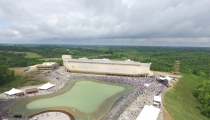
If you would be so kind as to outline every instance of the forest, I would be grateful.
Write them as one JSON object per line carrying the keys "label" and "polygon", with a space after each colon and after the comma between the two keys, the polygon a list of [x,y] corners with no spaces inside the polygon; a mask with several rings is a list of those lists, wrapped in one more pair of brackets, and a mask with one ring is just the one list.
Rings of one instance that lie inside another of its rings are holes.
{"label": "forest", "polygon": [[199,83],[193,91],[193,94],[196,99],[201,103],[202,107],[200,109],[202,114],[210,118],[210,81],[201,81],[203,82]]}
{"label": "forest", "polygon": [[[199,83],[195,88],[192,93],[198,101],[202,104],[201,113],[209,117],[210,117],[210,86],[209,82],[210,76],[210,48],[188,47],[153,47],[131,46],[78,46],[56,45],[5,45],[1,44],[0,47],[0,87],[10,81],[14,80],[16,76],[14,76],[14,71],[9,70],[8,68],[15,67],[25,67],[36,64],[43,63],[45,58],[61,58],[61,55],[66,54],[70,55],[74,58],[86,57],[90,59],[97,58],[108,58],[114,60],[123,60],[130,59],[134,61],[141,62],[147,62],[152,63],[151,70],[158,71],[170,72],[174,70],[174,62],[177,60],[181,62],[180,67],[180,74],[193,74],[202,78]],[[30,57],[30,58],[26,57],[27,52],[39,54],[39,56]],[[62,60],[53,60],[61,65],[62,65]]]}

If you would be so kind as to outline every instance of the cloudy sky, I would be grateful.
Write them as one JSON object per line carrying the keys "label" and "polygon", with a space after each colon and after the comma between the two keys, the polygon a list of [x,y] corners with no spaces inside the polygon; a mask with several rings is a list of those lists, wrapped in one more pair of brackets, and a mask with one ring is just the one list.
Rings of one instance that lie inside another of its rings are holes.
{"label": "cloudy sky", "polygon": [[0,0],[0,43],[39,44],[65,44],[100,45],[127,45],[150,46],[199,46],[210,47],[210,0],[39,0]]}

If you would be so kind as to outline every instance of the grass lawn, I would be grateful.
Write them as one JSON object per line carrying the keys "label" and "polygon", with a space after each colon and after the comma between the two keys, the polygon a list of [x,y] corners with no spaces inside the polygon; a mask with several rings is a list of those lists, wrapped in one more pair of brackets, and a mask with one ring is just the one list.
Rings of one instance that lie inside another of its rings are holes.
{"label": "grass lawn", "polygon": [[[10,51],[8,52],[20,53],[25,54],[26,53],[25,57],[28,58],[42,58],[43,56],[33,52],[18,52],[14,51]],[[1,50],[0,52],[2,52]]]}
{"label": "grass lawn", "polygon": [[176,120],[209,120],[208,118],[200,114],[199,107],[201,106],[192,95],[192,91],[196,84],[200,82],[198,81],[201,81],[201,78],[198,77],[193,75],[182,75],[185,77],[180,78],[180,80],[168,91],[164,94],[164,105],[165,107],[173,117]]}
{"label": "grass lawn", "polygon": [[41,58],[43,56],[36,53],[30,52],[26,52],[26,53],[25,57],[28,58]]}

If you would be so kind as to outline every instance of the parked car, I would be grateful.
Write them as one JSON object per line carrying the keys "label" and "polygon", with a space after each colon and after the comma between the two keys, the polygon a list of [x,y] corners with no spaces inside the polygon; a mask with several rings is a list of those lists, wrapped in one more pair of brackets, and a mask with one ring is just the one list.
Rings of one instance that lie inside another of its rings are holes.
{"label": "parked car", "polygon": [[22,115],[21,114],[18,114],[14,115],[14,118],[22,118]]}

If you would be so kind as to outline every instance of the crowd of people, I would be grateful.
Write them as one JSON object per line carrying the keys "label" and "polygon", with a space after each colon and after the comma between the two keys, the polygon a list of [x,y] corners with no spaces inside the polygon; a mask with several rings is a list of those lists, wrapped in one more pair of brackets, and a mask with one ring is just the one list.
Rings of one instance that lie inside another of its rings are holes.
{"label": "crowd of people", "polygon": [[116,76],[101,75],[81,74],[62,74],[61,72],[55,71],[56,74],[61,74],[59,75],[63,77],[66,76],[66,80],[85,79],[92,79],[107,82],[117,83],[124,84],[129,84],[133,86],[134,87],[134,91],[129,94],[124,95],[119,98],[114,104],[112,108],[109,112],[103,119],[105,120],[110,119],[110,120],[115,119],[123,120],[130,119],[136,119],[140,113],[143,108],[144,105],[152,105],[153,103],[153,99],[156,94],[159,94],[168,88],[163,84],[159,83],[154,77],[136,77]]}

